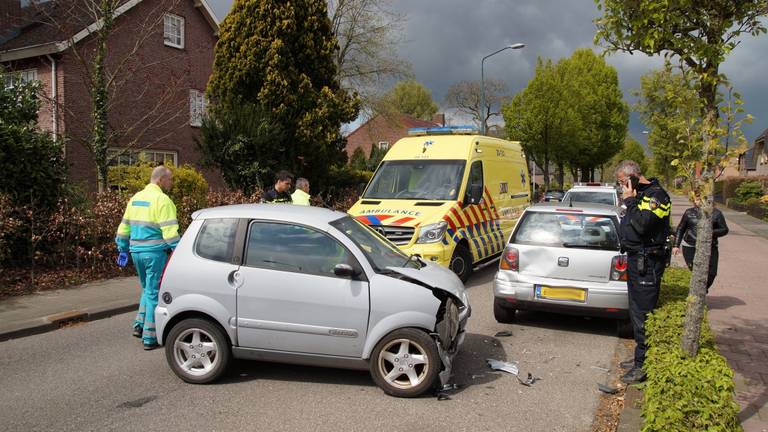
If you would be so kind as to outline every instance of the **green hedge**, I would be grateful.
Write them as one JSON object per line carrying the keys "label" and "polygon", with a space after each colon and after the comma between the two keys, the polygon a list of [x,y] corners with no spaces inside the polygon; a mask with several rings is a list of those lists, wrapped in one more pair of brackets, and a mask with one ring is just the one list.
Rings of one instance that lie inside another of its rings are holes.
{"label": "green hedge", "polygon": [[682,268],[670,268],[665,273],[658,307],[649,317],[646,325],[649,349],[645,363],[648,379],[645,386],[642,412],[644,417],[643,432],[710,431],[742,431],[737,415],[740,409],[733,399],[734,384],[733,374],[724,357],[720,355],[716,348],[713,334],[706,319],[702,329],[700,352],[695,358],[687,358],[681,350],[680,344],[689,286],[690,272]]}

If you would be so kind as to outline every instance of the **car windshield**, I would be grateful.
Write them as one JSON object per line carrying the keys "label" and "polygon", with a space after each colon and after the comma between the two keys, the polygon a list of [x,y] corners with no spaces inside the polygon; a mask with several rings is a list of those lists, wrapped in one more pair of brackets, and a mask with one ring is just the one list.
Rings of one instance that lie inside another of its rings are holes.
{"label": "car windshield", "polygon": [[329,224],[349,237],[363,252],[375,271],[380,272],[386,271],[386,267],[403,267],[420,268],[421,266],[417,261],[412,260],[395,246],[383,237],[350,217],[344,217]]}
{"label": "car windshield", "polygon": [[372,179],[363,197],[371,199],[407,199],[430,200],[456,200],[458,195],[466,163],[464,160],[439,160],[421,161],[406,160],[402,161],[385,161],[380,165]]}
{"label": "car windshield", "polygon": [[565,197],[564,201],[594,203],[612,205],[616,205],[616,193],[611,191],[607,192],[587,191],[569,191]]}
{"label": "car windshield", "polygon": [[525,213],[512,238],[512,243],[557,247],[611,250],[619,250],[619,239],[616,224],[613,217],[602,215],[593,215],[569,212],[565,213],[541,212],[530,211]]}

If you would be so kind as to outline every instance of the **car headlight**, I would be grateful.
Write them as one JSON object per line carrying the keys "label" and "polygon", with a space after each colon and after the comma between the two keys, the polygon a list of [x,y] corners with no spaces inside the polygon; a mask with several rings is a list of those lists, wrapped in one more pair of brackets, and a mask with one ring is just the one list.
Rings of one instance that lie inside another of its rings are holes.
{"label": "car headlight", "polygon": [[438,242],[442,240],[444,235],[447,230],[447,223],[444,221],[442,221],[437,223],[426,225],[421,228],[417,242],[418,243],[433,243]]}

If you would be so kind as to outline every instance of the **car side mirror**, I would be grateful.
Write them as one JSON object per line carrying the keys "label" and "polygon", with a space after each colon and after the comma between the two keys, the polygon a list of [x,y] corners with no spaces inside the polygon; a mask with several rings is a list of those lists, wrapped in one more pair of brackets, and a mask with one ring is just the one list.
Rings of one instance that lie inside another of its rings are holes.
{"label": "car side mirror", "polygon": [[346,264],[337,264],[334,268],[334,275],[342,277],[353,277],[360,273],[351,266],[352,265]]}
{"label": "car side mirror", "polygon": [[471,205],[475,205],[480,203],[482,199],[483,195],[483,185],[475,184],[470,185],[468,190],[466,204]]}

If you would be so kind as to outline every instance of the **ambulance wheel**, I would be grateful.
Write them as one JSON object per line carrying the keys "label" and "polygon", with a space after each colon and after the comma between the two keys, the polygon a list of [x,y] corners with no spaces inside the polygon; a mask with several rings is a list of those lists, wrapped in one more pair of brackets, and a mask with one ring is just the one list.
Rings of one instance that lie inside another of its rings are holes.
{"label": "ambulance wheel", "polygon": [[466,282],[472,272],[472,256],[470,251],[462,244],[460,244],[455,247],[453,255],[450,262],[449,268],[459,277],[462,282]]}

